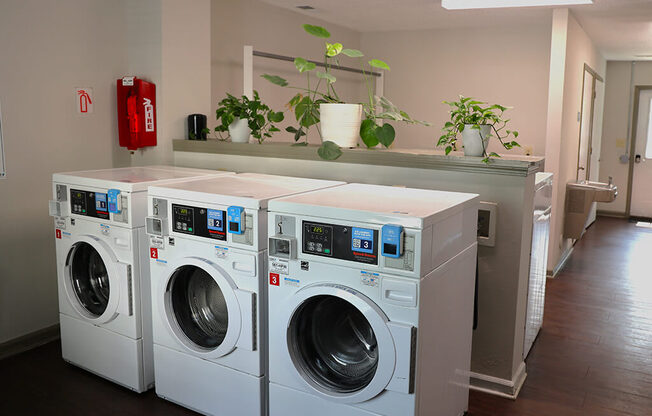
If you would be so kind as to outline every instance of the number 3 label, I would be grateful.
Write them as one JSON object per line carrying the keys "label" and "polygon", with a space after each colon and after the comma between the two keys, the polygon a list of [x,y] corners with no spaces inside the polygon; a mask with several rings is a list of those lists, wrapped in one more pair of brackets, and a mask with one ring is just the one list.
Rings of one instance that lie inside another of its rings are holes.
{"label": "number 3 label", "polygon": [[277,273],[270,273],[269,276],[269,284],[271,285],[278,286],[280,285],[280,281],[279,274]]}

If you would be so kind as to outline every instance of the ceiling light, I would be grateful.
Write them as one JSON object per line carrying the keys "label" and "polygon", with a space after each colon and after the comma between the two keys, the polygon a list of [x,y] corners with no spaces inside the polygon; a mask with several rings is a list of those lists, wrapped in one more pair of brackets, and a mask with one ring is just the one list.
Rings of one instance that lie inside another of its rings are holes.
{"label": "ceiling light", "polygon": [[520,7],[543,6],[565,6],[570,5],[593,4],[593,0],[442,0],[442,7],[449,10],[464,9],[504,8],[509,7]]}
{"label": "ceiling light", "polygon": [[308,10],[312,10],[316,9],[312,6],[308,5],[300,5],[295,7],[299,8],[297,9]]}

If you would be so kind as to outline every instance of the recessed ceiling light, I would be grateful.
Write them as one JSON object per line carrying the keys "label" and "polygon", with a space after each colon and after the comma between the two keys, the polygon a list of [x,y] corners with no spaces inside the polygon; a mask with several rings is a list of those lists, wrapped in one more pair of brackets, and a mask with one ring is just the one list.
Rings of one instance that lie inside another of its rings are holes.
{"label": "recessed ceiling light", "polygon": [[442,7],[449,10],[464,9],[504,8],[509,7],[520,7],[543,6],[563,6],[570,5],[593,4],[593,0],[442,0]]}
{"label": "recessed ceiling light", "polygon": [[296,8],[304,10],[312,10],[316,9],[312,6],[308,5],[298,5],[300,6],[296,6]]}

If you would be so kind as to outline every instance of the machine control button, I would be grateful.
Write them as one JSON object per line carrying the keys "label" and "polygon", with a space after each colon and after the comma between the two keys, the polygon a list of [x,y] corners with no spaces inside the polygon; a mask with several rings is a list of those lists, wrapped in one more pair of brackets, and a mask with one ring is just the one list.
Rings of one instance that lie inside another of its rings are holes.
{"label": "machine control button", "polygon": [[245,212],[243,207],[235,206],[231,206],[227,208],[228,232],[235,234],[243,234],[245,227]]}
{"label": "machine control button", "polygon": [[381,237],[382,244],[381,245],[381,252],[382,256],[393,258],[399,258],[403,253],[404,228],[401,225],[386,224],[382,227],[381,232],[382,236]]}

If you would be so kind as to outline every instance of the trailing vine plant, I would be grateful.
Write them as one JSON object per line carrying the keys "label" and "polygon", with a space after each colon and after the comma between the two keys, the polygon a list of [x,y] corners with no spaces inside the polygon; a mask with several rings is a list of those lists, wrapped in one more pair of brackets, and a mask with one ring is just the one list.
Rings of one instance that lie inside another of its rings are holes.
{"label": "trailing vine plant", "polygon": [[[450,108],[450,121],[447,121],[442,129],[444,133],[437,142],[437,146],[445,148],[446,156],[453,150],[458,150],[458,134],[461,134],[465,128],[470,128],[479,131],[482,140],[489,139],[492,137],[496,137],[505,149],[510,150],[515,147],[520,147],[519,143],[515,141],[519,134],[518,131],[506,129],[509,119],[503,119],[503,113],[510,108],[497,104],[489,105],[485,102],[476,100],[470,97],[464,97],[460,95],[459,101],[444,101]],[[495,152],[487,153],[485,150],[483,156],[483,163],[489,163],[493,157],[501,157]],[[482,137],[481,126],[491,125],[491,128],[488,137]]]}

